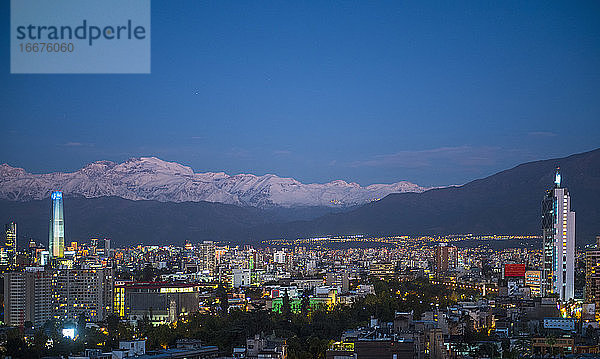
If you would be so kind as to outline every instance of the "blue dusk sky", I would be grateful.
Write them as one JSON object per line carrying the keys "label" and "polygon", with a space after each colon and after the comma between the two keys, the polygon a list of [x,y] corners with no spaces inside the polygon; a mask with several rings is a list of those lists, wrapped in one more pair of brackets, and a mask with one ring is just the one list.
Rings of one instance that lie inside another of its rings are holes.
{"label": "blue dusk sky", "polygon": [[461,184],[528,161],[563,156],[600,147],[600,1],[470,1],[429,2],[417,1],[153,1],[151,15],[151,75],[10,75],[9,52],[9,1],[0,2],[1,49],[0,64],[0,161],[35,173],[75,170],[95,160],[122,161],[132,157],[153,156],[191,166],[196,171],[224,171],[228,173],[278,174],[305,182],[322,182],[338,179],[366,184],[407,180],[423,185]]}

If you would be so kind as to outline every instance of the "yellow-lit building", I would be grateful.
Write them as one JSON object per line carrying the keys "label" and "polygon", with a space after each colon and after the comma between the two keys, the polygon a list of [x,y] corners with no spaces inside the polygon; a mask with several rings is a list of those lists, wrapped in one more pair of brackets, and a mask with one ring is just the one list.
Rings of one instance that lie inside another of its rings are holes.
{"label": "yellow-lit building", "polygon": [[531,289],[531,297],[541,297],[541,280],[542,272],[539,270],[527,270],[525,273],[525,285]]}
{"label": "yellow-lit building", "polygon": [[113,303],[114,313],[122,319],[126,319],[133,323],[138,321],[147,319],[153,324],[173,323],[182,317],[198,311],[200,302],[200,292],[201,288],[198,284],[190,283],[146,282],[116,281],[114,287],[114,301]]}
{"label": "yellow-lit building", "polygon": [[595,249],[587,251],[585,256],[586,268],[584,297],[586,302],[590,303],[594,303],[597,309],[600,308],[600,235],[597,239],[597,244]]}
{"label": "yellow-lit building", "polygon": [[382,279],[389,279],[394,278],[396,273],[395,271],[395,267],[394,263],[388,262],[382,262],[380,263],[371,263],[369,269],[369,275],[375,278]]}

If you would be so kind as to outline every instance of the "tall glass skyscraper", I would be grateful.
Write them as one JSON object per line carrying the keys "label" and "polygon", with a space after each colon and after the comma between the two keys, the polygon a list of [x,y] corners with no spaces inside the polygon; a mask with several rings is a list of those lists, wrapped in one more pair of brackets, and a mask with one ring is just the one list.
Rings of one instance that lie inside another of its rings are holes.
{"label": "tall glass skyscraper", "polygon": [[566,188],[561,187],[561,176],[558,168],[555,175],[555,182],[553,187],[547,191],[542,203],[543,260],[542,287],[542,293],[545,297],[556,293],[561,301],[567,301],[574,298],[575,228],[575,212],[571,211],[570,204],[570,194]]}
{"label": "tall glass skyscraper", "polygon": [[64,257],[64,229],[63,206],[63,199],[62,192],[56,191],[51,194],[52,204],[49,237],[49,252],[50,258],[60,258]]}
{"label": "tall glass skyscraper", "polygon": [[0,266],[6,267],[14,265],[17,249],[17,225],[14,221],[5,225],[5,241],[4,245],[0,247]]}

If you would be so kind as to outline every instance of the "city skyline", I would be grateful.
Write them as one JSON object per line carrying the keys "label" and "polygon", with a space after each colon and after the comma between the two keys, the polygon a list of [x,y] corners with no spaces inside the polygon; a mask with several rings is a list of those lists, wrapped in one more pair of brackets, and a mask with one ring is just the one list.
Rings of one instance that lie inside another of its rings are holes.
{"label": "city skyline", "polygon": [[[245,323],[239,336],[221,341],[221,333],[199,334],[198,330],[215,320],[224,320],[223,330],[239,327],[234,318],[249,319],[257,315],[264,316],[256,330],[263,331],[268,323],[293,323],[301,328],[322,327],[342,313],[350,316],[339,328],[317,337],[323,342],[309,350],[316,357],[435,359],[470,357],[474,354],[494,351],[484,345],[504,345],[503,354],[537,358],[555,350],[562,354],[600,352],[592,323],[598,323],[598,262],[600,247],[575,248],[575,214],[571,209],[571,193],[562,183],[566,179],[557,167],[551,188],[539,194],[542,236],[489,236],[455,235],[431,237],[391,236],[338,236],[290,240],[266,240],[252,245],[210,241],[144,246],[111,246],[111,239],[74,241],[64,235],[63,192],[52,191],[49,236],[50,261],[46,260],[47,251],[34,242],[18,253],[14,266],[0,262],[3,282],[4,324],[7,330],[45,328],[32,335],[45,346],[22,344],[33,353],[79,353],[83,347],[87,359],[128,351],[128,357],[174,355],[227,359],[268,357],[290,359],[305,357],[307,350],[289,343],[293,340],[314,341],[314,336],[305,338],[299,333],[291,337],[289,328],[266,337]],[[504,340],[507,336],[529,341],[523,349]],[[19,358],[19,352],[0,341],[0,349]],[[545,337],[559,334],[561,341],[549,347]],[[16,232],[16,223],[7,224],[6,234]],[[478,339],[471,339],[470,331],[478,333]],[[14,241],[6,240],[5,245],[14,246]],[[51,342],[46,333],[54,336]]]}

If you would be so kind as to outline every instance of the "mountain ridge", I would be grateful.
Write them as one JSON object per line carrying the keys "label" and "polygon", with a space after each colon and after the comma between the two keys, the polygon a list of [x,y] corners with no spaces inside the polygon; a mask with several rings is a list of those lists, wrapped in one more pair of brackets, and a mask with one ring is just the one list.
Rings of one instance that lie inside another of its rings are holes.
{"label": "mountain ridge", "polygon": [[4,164],[0,165],[0,198],[13,201],[24,201],[48,198],[53,190],[62,190],[65,194],[92,198],[112,196],[133,200],[156,200],[162,202],[199,202],[203,201],[261,208],[326,206],[331,207],[350,207],[363,204],[382,198],[391,193],[400,192],[422,192],[428,189],[407,181],[401,181],[390,184],[374,184],[363,187],[356,183],[337,180],[322,184],[316,183],[302,183],[292,178],[281,177],[271,174],[259,176],[251,174],[228,175],[224,172],[196,172],[190,167],[174,162],[167,162],[154,157],[131,158],[125,162],[99,161],[93,162],[74,172],[56,172],[45,174],[31,174],[23,169]]}
{"label": "mountain ridge", "polygon": [[[185,240],[198,241],[209,239],[237,243],[255,243],[259,240],[277,238],[304,238],[316,236],[354,234],[383,235],[504,234],[524,235],[541,234],[541,201],[546,190],[552,187],[556,165],[560,165],[564,186],[570,190],[572,207],[576,214],[576,239],[579,245],[590,243],[600,231],[600,149],[566,157],[525,163],[464,185],[429,190],[421,193],[409,193],[391,194],[378,201],[335,213],[333,207],[319,207],[319,212],[313,212],[314,207],[307,207],[309,214],[297,209],[278,207],[266,209],[208,202],[162,202],[146,200],[133,201],[115,197],[84,198],[66,195],[64,205],[67,240],[86,240],[93,237],[112,238],[117,246],[140,244],[181,243]],[[7,223],[13,220],[19,222],[20,236],[30,236],[46,244],[51,201],[45,199],[25,202],[0,200],[0,221]]]}
{"label": "mountain ridge", "polygon": [[433,235],[466,233],[489,234],[535,234],[541,232],[541,200],[546,190],[553,186],[555,167],[560,166],[563,184],[570,191],[572,208],[576,213],[576,236],[578,243],[591,243],[596,235],[600,235],[600,164],[600,149],[558,158],[528,162],[483,178],[474,180],[463,185],[428,190],[421,193],[411,193],[391,194],[380,200],[343,213],[330,214],[311,220],[270,225],[257,229],[261,236],[270,237],[277,235],[290,238],[320,236],[330,234],[412,234]]}

